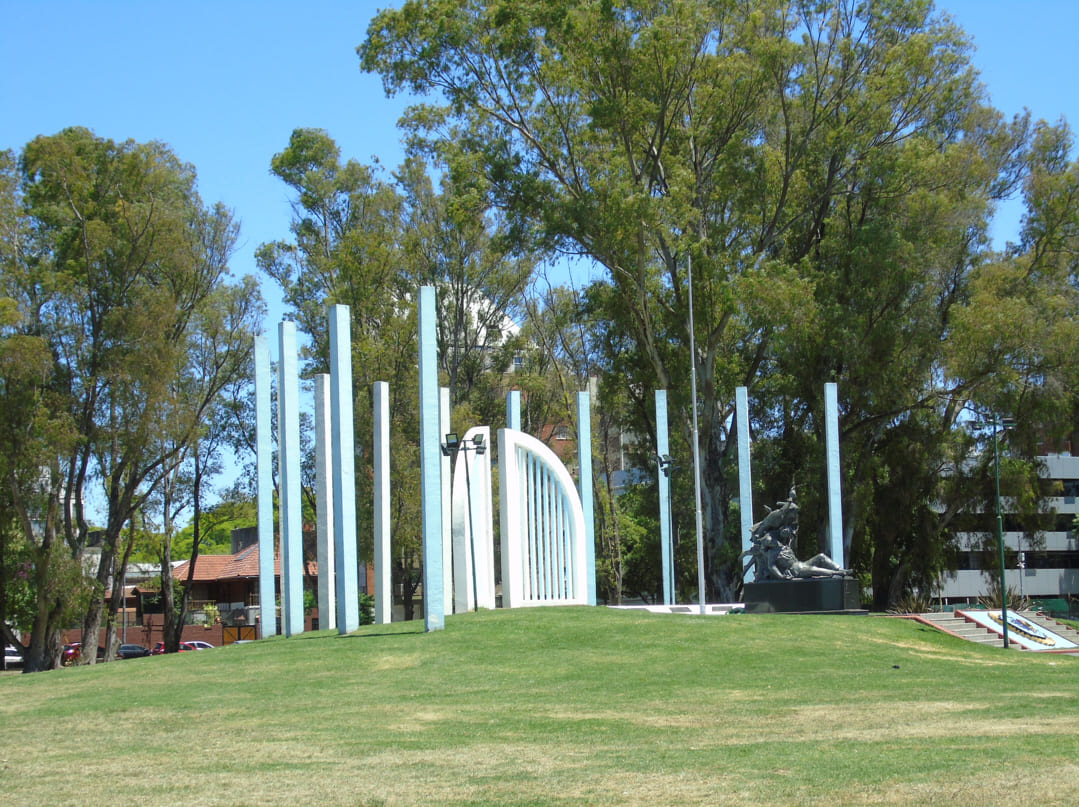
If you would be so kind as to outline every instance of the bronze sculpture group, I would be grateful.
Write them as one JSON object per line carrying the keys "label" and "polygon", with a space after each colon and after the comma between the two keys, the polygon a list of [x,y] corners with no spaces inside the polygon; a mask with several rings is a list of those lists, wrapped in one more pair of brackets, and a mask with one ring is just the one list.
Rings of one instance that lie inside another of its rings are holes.
{"label": "bronze sculpture group", "polygon": [[795,494],[793,488],[787,501],[777,503],[776,509],[770,509],[762,520],[753,525],[751,536],[752,547],[741,554],[740,560],[748,556],[754,569],[754,580],[759,581],[846,577],[851,571],[842,568],[825,554],[820,553],[805,561],[798,560],[794,552],[798,528],[798,508],[795,502]]}

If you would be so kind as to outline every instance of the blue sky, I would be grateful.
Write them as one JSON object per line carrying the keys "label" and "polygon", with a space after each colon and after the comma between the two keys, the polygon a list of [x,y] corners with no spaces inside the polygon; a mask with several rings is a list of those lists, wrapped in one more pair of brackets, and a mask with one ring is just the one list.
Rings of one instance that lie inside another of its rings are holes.
{"label": "blue sky", "polygon": [[[196,165],[202,197],[206,203],[224,201],[242,221],[242,236],[232,267],[239,275],[255,271],[253,254],[259,243],[287,237],[290,211],[285,185],[268,174],[271,156],[284,148],[294,127],[323,127],[338,141],[344,157],[370,162],[375,156],[390,170],[402,159],[395,123],[406,103],[384,98],[379,77],[361,73],[355,48],[363,40],[369,18],[382,3],[337,0],[181,2],[0,0],[0,148],[19,149],[38,134],[52,134],[67,126],[82,125],[109,139],[164,140],[184,160]],[[1064,115],[1073,127],[1079,124],[1079,70],[1075,62],[1075,40],[1079,25],[1079,0],[943,0],[939,4],[975,39],[975,59],[995,105],[1010,116],[1028,106],[1036,117],[1054,121]],[[1005,209],[995,231],[999,241],[1014,235],[1019,211]],[[271,323],[280,317],[280,309],[271,311]]]}
{"label": "blue sky", "polygon": [[[376,156],[387,169],[396,167],[402,156],[395,124],[406,102],[385,99],[379,77],[361,73],[355,52],[377,7],[393,3],[358,0],[258,0],[159,2],[128,0],[0,0],[0,149],[20,149],[38,134],[50,134],[77,124],[113,140],[163,140],[197,169],[203,202],[225,202],[242,221],[242,236],[231,266],[236,274],[255,273],[254,252],[260,243],[288,237],[289,199],[284,185],[269,174],[269,160],[286,146],[293,128],[322,127],[339,143],[343,157],[369,162]],[[1079,71],[1074,60],[1079,18],[1079,0],[944,0],[940,3],[973,38],[978,49],[974,57],[995,105],[1010,116],[1028,106],[1036,117],[1054,121],[1064,116],[1073,127],[1079,126]],[[1020,209],[1003,209],[995,234],[999,242],[1015,235]],[[267,328],[276,359],[275,325],[282,315],[279,292],[268,287],[263,292],[272,303]]]}

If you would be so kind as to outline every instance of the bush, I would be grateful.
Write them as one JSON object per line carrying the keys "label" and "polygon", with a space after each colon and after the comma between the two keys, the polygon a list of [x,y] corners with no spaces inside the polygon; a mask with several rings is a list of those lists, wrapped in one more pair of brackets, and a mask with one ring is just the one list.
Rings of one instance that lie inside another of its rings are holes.
{"label": "bush", "polygon": [[374,598],[372,595],[361,593],[359,607],[360,608],[359,621],[360,625],[374,624]]}
{"label": "bush", "polygon": [[919,592],[908,592],[888,609],[886,613],[893,614],[907,614],[926,613],[934,610],[934,601],[930,595]]}

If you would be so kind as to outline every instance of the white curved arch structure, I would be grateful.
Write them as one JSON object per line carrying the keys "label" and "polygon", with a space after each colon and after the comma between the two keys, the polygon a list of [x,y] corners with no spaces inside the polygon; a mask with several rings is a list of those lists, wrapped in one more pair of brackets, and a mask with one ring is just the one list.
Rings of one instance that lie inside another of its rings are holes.
{"label": "white curved arch structure", "polygon": [[583,509],[574,481],[558,456],[540,440],[517,430],[503,429],[498,431],[501,502],[502,590],[504,607],[580,604],[588,603],[586,537]]}
{"label": "white curved arch structure", "polygon": [[[469,611],[475,607],[492,609],[496,607],[494,569],[492,487],[490,455],[466,447],[457,452],[452,478],[451,532],[452,536],[453,598],[455,610],[459,613]],[[475,447],[474,437],[481,436],[484,447],[490,448],[490,426],[472,427],[463,437],[461,446]]]}

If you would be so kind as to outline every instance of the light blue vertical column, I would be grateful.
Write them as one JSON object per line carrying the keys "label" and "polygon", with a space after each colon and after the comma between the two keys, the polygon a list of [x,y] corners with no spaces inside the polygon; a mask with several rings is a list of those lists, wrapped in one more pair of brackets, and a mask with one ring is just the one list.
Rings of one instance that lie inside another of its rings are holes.
{"label": "light blue vertical column", "polygon": [[596,605],[597,600],[594,509],[590,395],[588,391],[578,391],[577,398],[579,480],[579,490],[584,514],[586,549],[586,566],[588,601],[589,605]]}
{"label": "light blue vertical column", "polygon": [[519,390],[513,390],[508,393],[507,398],[507,428],[518,431],[521,431],[521,394]]}
{"label": "light blue vertical column", "polygon": [[283,320],[279,325],[279,358],[278,411],[280,500],[282,621],[284,635],[290,636],[302,633],[304,628],[303,597],[302,522],[299,408],[299,390],[295,323]]}
{"label": "light blue vertical column", "polygon": [[[451,488],[452,474],[450,457],[443,454],[440,462],[441,486],[442,525],[443,571],[444,611],[446,615],[452,614],[454,606],[453,587],[453,544],[451,535],[452,519],[451,505],[452,501]],[[445,435],[451,432],[451,404],[449,388],[442,387],[439,391],[439,441],[445,440]]]}
{"label": "light blue vertical column", "polygon": [[332,443],[330,378],[329,374],[317,374],[315,379],[316,528],[317,532],[318,596],[319,630],[331,630],[336,628],[335,581],[335,544],[333,524],[333,498]]}
{"label": "light blue vertical column", "polygon": [[656,426],[656,443],[659,460],[657,467],[661,552],[662,579],[664,604],[674,605],[674,590],[673,546],[671,526],[670,474],[672,470],[670,462],[668,415],[666,390],[656,390],[655,394]]}
{"label": "light blue vertical column", "polygon": [[264,333],[255,338],[256,454],[257,508],[259,559],[260,638],[277,635],[274,534],[273,529],[272,431],[271,402],[271,365],[268,338]]}
{"label": "light blue vertical column", "polygon": [[357,555],[355,486],[355,454],[350,323],[350,311],[347,305],[333,305],[329,312],[330,368],[331,382],[331,434],[333,446],[333,485],[337,623],[338,632],[342,635],[355,631],[359,626],[359,607]]}
{"label": "light blue vertical column", "polygon": [[374,387],[374,509],[373,515],[374,527],[375,605],[374,619],[376,624],[389,624],[392,620],[392,588],[390,510],[390,455],[389,448],[390,430],[389,387],[388,382],[375,382]]}
{"label": "light blue vertical column", "polygon": [[436,299],[434,286],[420,287],[419,308],[419,384],[421,431],[421,466],[423,522],[423,572],[425,631],[443,630],[445,622],[443,576],[441,481],[441,439],[438,433],[440,423],[437,360]]}
{"label": "light blue vertical column", "polygon": [[825,386],[825,418],[829,528],[829,556],[842,567],[846,567],[843,548],[842,503],[841,494],[838,412],[838,401],[837,384],[828,382]]}
{"label": "light blue vertical column", "polygon": [[[748,391],[746,387],[736,387],[736,426],[738,445],[739,491],[741,544],[743,553],[751,548],[751,538],[753,519],[753,513],[748,402]],[[755,578],[753,566],[745,573],[744,582],[753,582]]]}

